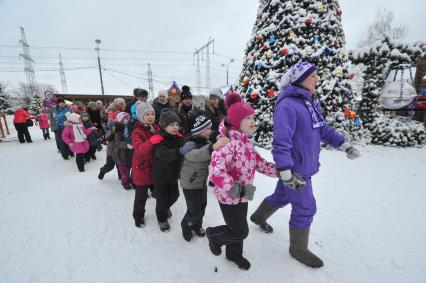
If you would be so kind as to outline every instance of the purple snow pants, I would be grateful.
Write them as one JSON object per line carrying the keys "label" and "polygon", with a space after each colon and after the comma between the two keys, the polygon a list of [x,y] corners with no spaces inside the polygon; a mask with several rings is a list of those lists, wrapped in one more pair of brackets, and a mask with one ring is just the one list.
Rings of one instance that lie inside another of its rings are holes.
{"label": "purple snow pants", "polygon": [[129,185],[130,181],[130,174],[131,166],[127,165],[118,165],[118,169],[121,177],[121,183],[123,187],[125,187]]}
{"label": "purple snow pants", "polygon": [[316,211],[316,203],[315,199],[313,195],[311,177],[306,178],[306,186],[299,191],[294,190],[284,186],[282,182],[278,180],[275,192],[264,199],[272,206],[276,208],[281,208],[285,206],[290,203],[292,207],[291,215],[290,220],[290,226],[300,229],[304,229],[309,228],[313,220],[313,216],[315,215]]}

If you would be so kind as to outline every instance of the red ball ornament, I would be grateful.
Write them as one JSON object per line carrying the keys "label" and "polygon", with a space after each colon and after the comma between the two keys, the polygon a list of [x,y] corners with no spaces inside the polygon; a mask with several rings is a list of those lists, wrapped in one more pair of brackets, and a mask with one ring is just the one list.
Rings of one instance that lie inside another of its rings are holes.
{"label": "red ball ornament", "polygon": [[263,48],[264,49],[269,49],[269,43],[264,43]]}
{"label": "red ball ornament", "polygon": [[335,38],[332,42],[332,45],[335,46],[337,45],[337,41]]}
{"label": "red ball ornament", "polygon": [[286,47],[282,48],[280,52],[281,52],[282,55],[284,55],[288,54],[288,48],[284,48]]}
{"label": "red ball ornament", "polygon": [[268,97],[272,98],[276,96],[275,91],[272,89],[271,88],[268,92]]}
{"label": "red ball ornament", "polygon": [[245,79],[244,78],[243,83],[245,86],[249,85],[249,79]]}
{"label": "red ball ornament", "polygon": [[307,25],[311,25],[312,23],[312,18],[309,18],[305,20],[305,24]]}
{"label": "red ball ornament", "polygon": [[339,9],[337,14],[340,18],[342,15],[342,11],[343,10]]}
{"label": "red ball ornament", "polygon": [[254,90],[250,95],[251,100],[252,99],[256,99],[257,98],[257,94]]}
{"label": "red ball ornament", "polygon": [[253,55],[252,58],[253,61],[256,61],[257,60],[257,56],[255,55]]}
{"label": "red ball ornament", "polygon": [[263,36],[262,35],[258,35],[257,38],[258,42],[259,41],[263,40]]}
{"label": "red ball ornament", "polygon": [[352,72],[349,76],[349,78],[351,81],[354,77],[354,74]]}

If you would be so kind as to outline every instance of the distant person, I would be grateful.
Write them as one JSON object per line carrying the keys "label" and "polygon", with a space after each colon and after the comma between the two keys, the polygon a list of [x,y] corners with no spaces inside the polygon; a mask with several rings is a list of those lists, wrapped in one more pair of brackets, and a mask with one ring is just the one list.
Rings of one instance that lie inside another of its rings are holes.
{"label": "distant person", "polygon": [[[145,102],[148,98],[148,91],[144,90],[146,89],[138,88],[133,89],[134,101],[126,105],[126,108],[120,111],[122,111],[126,112],[130,115],[132,115],[132,113],[137,113],[136,112],[136,107],[135,109],[134,104],[138,101],[140,101]],[[133,108],[133,112],[132,111],[132,107],[134,107]],[[137,120],[137,117],[134,118],[136,118],[135,121]]]}
{"label": "distant person", "polygon": [[64,129],[66,120],[67,120],[66,115],[66,113],[73,113],[67,106],[64,99],[60,96],[57,100],[57,106],[53,113],[56,127],[55,134],[55,139],[58,141],[59,145],[59,149],[62,156],[64,160],[68,160],[69,156],[73,156],[74,154],[69,149],[69,148],[62,138],[62,133]]}
{"label": "distant person", "polygon": [[50,126],[49,121],[49,115],[45,113],[42,113],[38,115],[36,119],[38,121],[40,129],[42,130],[44,140],[50,139],[50,134],[49,130]]}
{"label": "distant person", "polygon": [[205,113],[207,117],[209,117],[212,122],[212,132],[210,136],[210,140],[215,143],[216,139],[216,138],[219,134],[219,126],[221,122],[226,115],[226,111],[222,108],[220,106],[220,101],[223,100],[222,92],[219,88],[215,88],[210,91],[210,93],[208,99],[205,106]]}
{"label": "distant person", "polygon": [[17,132],[19,142],[22,143],[32,143],[31,135],[30,134],[28,130],[28,125],[31,124],[32,126],[32,121],[31,121],[32,117],[29,113],[27,108],[23,107],[25,108],[20,108],[15,111],[13,120],[14,126]]}
{"label": "distant person", "polygon": [[194,106],[192,101],[193,97],[189,86],[184,85],[182,88],[181,97],[181,101],[178,108],[178,113],[180,118],[181,124],[181,133],[186,137],[190,136],[190,131],[192,127],[192,120],[195,114],[196,110]]}
{"label": "distant person", "polygon": [[168,94],[167,90],[160,90],[159,89],[157,98],[155,98],[152,104],[153,107],[155,111],[155,122],[158,126],[160,116],[163,109],[172,109],[172,107],[168,99]]}

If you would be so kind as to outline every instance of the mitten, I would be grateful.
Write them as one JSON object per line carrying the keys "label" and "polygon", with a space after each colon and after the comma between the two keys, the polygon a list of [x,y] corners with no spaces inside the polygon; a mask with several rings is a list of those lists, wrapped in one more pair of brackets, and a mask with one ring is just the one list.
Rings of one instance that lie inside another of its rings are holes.
{"label": "mitten", "polygon": [[156,134],[156,135],[151,136],[150,138],[150,142],[152,145],[156,145],[160,143],[164,140],[164,137],[161,135]]}
{"label": "mitten", "polygon": [[284,185],[289,188],[295,190],[300,190],[306,185],[306,181],[303,177],[296,173],[292,173],[291,170],[283,170],[285,171],[280,171],[279,176]]}

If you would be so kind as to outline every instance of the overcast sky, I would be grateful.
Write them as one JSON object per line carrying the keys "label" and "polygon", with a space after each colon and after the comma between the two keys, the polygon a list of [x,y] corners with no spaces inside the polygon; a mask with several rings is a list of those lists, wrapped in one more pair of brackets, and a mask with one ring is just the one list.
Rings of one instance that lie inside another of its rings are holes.
{"label": "overcast sky", "polygon": [[[95,0],[0,0],[0,81],[5,81],[12,86],[25,80],[24,61],[18,57],[22,50],[18,46],[21,25],[25,28],[27,40],[31,47],[31,55],[35,62],[35,75],[37,82],[53,84],[58,90],[62,91],[58,65],[58,53],[62,53],[64,68],[66,76],[69,93],[100,93],[100,86],[94,39],[101,39],[101,61],[104,68],[104,85],[106,94],[130,94],[133,88],[138,86],[147,88],[147,62],[151,63],[155,90],[169,86],[172,80],[195,87],[195,67],[193,63],[193,51],[206,43],[211,35],[215,41],[215,55],[211,55],[211,86],[222,86],[226,84],[226,69],[220,64],[227,64],[231,58],[236,60],[229,66],[229,77],[231,82],[237,80],[241,67],[244,48],[250,37],[258,6],[258,0],[170,0],[140,1],[123,0],[119,1]],[[424,0],[349,0],[339,2],[343,11],[343,24],[349,49],[355,48],[360,38],[374,18],[378,8],[385,7],[394,12],[396,23],[407,25],[409,29],[406,41],[426,40],[426,26],[425,17],[426,5]],[[205,61],[201,61],[202,85],[205,77]]]}

